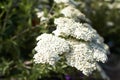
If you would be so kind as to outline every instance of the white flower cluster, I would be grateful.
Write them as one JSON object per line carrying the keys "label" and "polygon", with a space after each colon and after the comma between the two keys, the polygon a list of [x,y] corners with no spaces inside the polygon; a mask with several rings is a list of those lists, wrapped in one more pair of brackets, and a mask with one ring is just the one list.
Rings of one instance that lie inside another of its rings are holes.
{"label": "white flower cluster", "polygon": [[62,17],[58,18],[56,18],[54,22],[54,24],[58,25],[57,26],[57,28],[53,33],[57,36],[66,36],[64,37],[69,36],[71,36],[77,39],[82,39],[86,41],[91,41],[97,38],[99,36],[95,34],[97,34],[96,31],[97,30],[95,30],[90,26],[85,26],[84,24],[77,22],[73,19],[66,18]]}
{"label": "white flower cluster", "polygon": [[37,52],[34,56],[34,59],[35,63],[48,63],[52,65],[57,61],[59,60],[59,55],[58,54],[68,53],[70,49],[69,48],[69,44],[63,39],[55,36],[51,34],[47,34],[45,33],[41,35],[37,38],[37,42],[38,41],[36,48],[35,46],[36,53]]}
{"label": "white flower cluster", "polygon": [[53,1],[59,4],[60,3],[65,3],[63,4],[68,3],[71,1],[69,0],[55,0]]}
{"label": "white flower cluster", "polygon": [[58,4],[63,3],[65,5],[79,5],[80,3],[73,0],[54,0],[54,2]]}
{"label": "white flower cluster", "polygon": [[62,13],[65,17],[74,18],[78,18],[84,20],[86,19],[85,15],[82,13],[77,9],[73,6],[69,5],[71,6],[68,6],[61,10],[61,15]]}
{"label": "white flower cluster", "polygon": [[[84,14],[83,14],[78,10],[74,7],[70,5],[66,6],[61,12],[64,16],[64,17],[55,18],[54,23],[56,26],[56,30],[52,32],[54,34],[47,34],[45,33],[39,36],[37,39],[38,42],[36,47],[35,48],[36,52],[38,52],[34,55],[34,59],[35,63],[50,63],[48,64],[53,65],[60,59],[60,55],[62,54],[65,55],[66,61],[66,63],[70,66],[74,67],[79,70],[83,72],[83,74],[88,75],[92,73],[92,71],[96,70],[97,66],[97,62],[102,62],[104,63],[107,59],[107,54],[109,50],[108,46],[102,42],[104,42],[104,41],[102,37],[97,33],[95,29],[92,28],[89,24],[85,23],[81,23],[75,20],[77,19],[74,18],[84,19],[86,18]],[[67,3],[71,0],[53,0],[57,3]]]}
{"label": "white flower cluster", "polygon": [[71,66],[76,68],[81,71],[86,75],[89,75],[92,71],[96,70],[96,61],[100,61],[104,63],[107,59],[107,58],[106,54],[108,50],[99,46],[99,45],[92,43],[85,43],[73,40],[70,40],[68,41],[71,46],[72,49],[70,53],[68,54],[66,54],[67,64]]}

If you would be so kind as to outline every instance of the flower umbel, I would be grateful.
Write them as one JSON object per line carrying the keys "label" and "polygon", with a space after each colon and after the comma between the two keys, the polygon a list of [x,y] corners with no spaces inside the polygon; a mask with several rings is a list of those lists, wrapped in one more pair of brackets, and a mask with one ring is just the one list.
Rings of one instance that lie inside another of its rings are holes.
{"label": "flower umbel", "polygon": [[71,36],[77,39],[82,39],[86,41],[91,41],[96,38],[96,33],[97,35],[96,31],[97,30],[95,30],[90,26],[85,26],[84,24],[77,22],[73,19],[66,18],[62,17],[58,18],[56,18],[54,22],[57,26],[57,29],[54,31],[52,32],[57,36],[66,36],[64,37],[69,36]]}
{"label": "flower umbel", "polygon": [[59,60],[59,54],[68,53],[70,50],[68,42],[61,38],[53,35],[51,34],[47,34],[45,33],[43,34],[38,37],[37,36],[37,40],[38,42],[36,48],[35,46],[35,51],[38,52],[34,55],[34,59],[35,63],[48,63],[52,65],[57,61]]}
{"label": "flower umbel", "polygon": [[107,51],[102,48],[100,48],[100,46],[93,44],[89,43],[85,43],[81,42],[75,43],[73,45],[73,41],[72,44],[70,40],[69,44],[70,42],[72,49],[73,49],[69,55],[67,54],[66,53],[67,64],[71,66],[76,68],[81,71],[86,75],[89,75],[92,71],[96,70],[96,61],[98,61],[105,62],[107,59],[106,52]]}
{"label": "flower umbel", "polygon": [[78,18],[84,20],[86,19],[85,15],[82,13],[77,9],[73,6],[69,5],[71,6],[68,6],[61,10],[61,15],[62,13],[65,17],[74,18]]}
{"label": "flower umbel", "polygon": [[[63,57],[67,60],[65,61],[67,65],[74,67],[79,70],[85,75],[88,75],[92,73],[92,71],[96,70],[98,65],[97,62],[101,62],[103,63],[107,61],[107,54],[109,51],[109,47],[105,44],[104,43],[104,39],[98,34],[96,30],[92,28],[92,26],[86,22],[83,23],[82,20],[84,21],[88,20],[87,19],[83,13],[82,13],[77,9],[73,5],[69,4],[73,0],[55,0],[53,1],[59,4],[61,3],[66,4],[64,8],[57,12],[61,12],[58,14],[63,14],[63,17],[57,17],[59,18],[54,17],[54,24],[52,25],[56,26],[56,30],[52,31],[52,33],[51,34],[43,33],[42,35],[38,36],[36,40],[38,41],[37,44],[36,48],[35,46],[35,51],[37,52],[34,56],[34,62],[37,63],[47,63],[51,65],[55,65],[55,63]],[[40,16],[44,14],[43,13],[39,13],[39,17],[42,17]],[[52,14],[51,15],[52,17]]]}

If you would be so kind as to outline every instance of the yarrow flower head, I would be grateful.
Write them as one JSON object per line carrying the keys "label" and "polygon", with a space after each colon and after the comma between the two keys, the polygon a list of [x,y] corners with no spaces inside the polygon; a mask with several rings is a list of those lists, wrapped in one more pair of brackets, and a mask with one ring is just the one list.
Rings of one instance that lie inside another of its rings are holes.
{"label": "yarrow flower head", "polygon": [[96,36],[97,33],[95,32],[97,31],[92,28],[93,27],[87,26],[84,25],[84,24],[77,22],[73,19],[66,18],[60,17],[62,18],[56,18],[54,22],[57,26],[57,29],[54,31],[52,32],[57,36],[66,36],[64,37],[69,36],[71,36],[77,39],[82,39],[86,41],[91,41],[98,36]]}
{"label": "yarrow flower head", "polygon": [[[54,22],[57,26],[57,29],[54,31],[52,32],[56,35],[49,34],[43,33],[45,34],[40,35],[37,39],[38,42],[36,47],[35,48],[36,52],[38,52],[34,55],[34,59],[35,63],[49,63],[50,65],[54,65],[60,58],[59,54],[61,54],[65,53],[66,63],[70,66],[74,67],[79,70],[83,72],[83,74],[87,75],[91,74],[92,71],[96,70],[97,66],[96,62],[100,62],[99,61],[104,63],[107,59],[107,57],[106,53],[108,53],[108,48],[103,42],[103,40],[92,27],[86,24],[82,24],[74,21],[73,19],[63,18],[59,18],[54,20],[56,21]],[[69,38],[67,39],[63,39],[67,36],[72,36],[73,38],[74,39]],[[84,40],[83,42],[79,41],[79,40],[83,39]],[[63,38],[59,37],[62,36],[63,36]]]}
{"label": "yarrow flower head", "polygon": [[[104,43],[104,39],[97,33],[95,29],[94,29],[87,23],[83,23],[79,20],[76,19],[78,19],[85,20],[86,18],[84,14],[82,13],[77,9],[69,4],[68,6],[63,9],[62,9],[60,13],[64,15],[64,17],[55,18],[54,21],[55,27],[56,25],[56,31],[55,29],[52,33],[54,34],[49,34],[45,33],[37,37],[37,45],[35,48],[36,53],[33,58],[35,63],[47,63],[51,65],[54,65],[64,54],[64,56],[66,59],[66,64],[70,66],[74,67],[79,70],[83,72],[83,74],[88,75],[92,73],[92,71],[96,70],[97,68],[97,62],[103,62],[103,63],[107,61],[107,54],[109,51],[109,47],[105,44]],[[63,3],[65,4],[70,2],[73,0],[54,0],[54,2],[59,3]],[[39,17],[41,17],[43,14],[44,13],[39,13]]]}
{"label": "yarrow flower head", "polygon": [[[36,53],[37,52],[34,57],[35,64],[36,63],[48,63],[52,65],[57,61],[59,60],[59,54],[61,54],[69,52],[70,48],[69,49],[69,44],[63,39],[55,36],[51,34],[47,34],[45,33],[41,35],[37,38],[37,40],[38,42],[36,47],[35,48]],[[51,61],[52,59],[52,63]]]}
{"label": "yarrow flower head", "polygon": [[[73,42],[75,41],[69,41],[69,42],[71,45],[72,49],[73,49],[69,55],[66,54],[67,64],[71,66],[76,68],[81,71],[86,75],[92,74],[90,73],[95,70],[96,70],[96,61],[106,62],[105,61],[107,60],[106,51],[106,50],[97,45],[89,43],[77,42],[78,41]],[[91,46],[92,44],[92,48]]]}
{"label": "yarrow flower head", "polygon": [[63,3],[65,5],[79,5],[80,3],[73,0],[54,0],[54,2],[58,4]]}
{"label": "yarrow flower head", "polygon": [[82,13],[77,9],[73,6],[70,5],[61,10],[61,15],[62,13],[65,17],[74,18],[78,18],[84,20],[86,19],[85,15]]}
{"label": "yarrow flower head", "polygon": [[69,3],[71,1],[69,0],[54,0],[55,3]]}

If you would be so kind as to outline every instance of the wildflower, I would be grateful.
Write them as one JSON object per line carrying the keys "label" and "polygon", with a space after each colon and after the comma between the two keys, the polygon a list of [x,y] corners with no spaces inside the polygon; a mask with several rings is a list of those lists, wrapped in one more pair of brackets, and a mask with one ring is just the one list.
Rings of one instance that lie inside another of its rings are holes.
{"label": "wildflower", "polygon": [[82,13],[77,9],[73,6],[70,5],[61,10],[61,15],[62,13],[65,17],[74,18],[78,18],[84,20],[86,19],[84,14]]}
{"label": "wildflower", "polygon": [[[78,22],[77,18],[82,20],[86,20],[87,19],[83,13],[82,13],[77,9],[71,5],[66,5],[68,6],[61,10],[61,14],[65,15],[64,16],[64,17],[55,18],[54,21],[55,26],[56,24],[56,31],[55,29],[52,33],[54,34],[49,34],[45,33],[37,37],[37,45],[35,48],[36,53],[33,58],[35,63],[47,63],[51,65],[53,65],[60,59],[60,55],[64,55],[66,59],[66,63],[70,66],[74,67],[79,70],[85,75],[88,75],[92,73],[92,71],[96,70],[97,68],[97,62],[101,62],[103,63],[107,61],[107,54],[109,51],[109,47],[105,44],[104,43],[104,39],[98,34],[96,30],[91,27],[88,23],[84,23]],[[71,2],[73,0],[53,0],[57,3],[63,3],[67,4]],[[43,12],[39,13],[38,12],[38,17],[40,17],[42,21],[46,20],[46,19]],[[71,77],[66,76],[66,79],[68,79]]]}
{"label": "wildflower", "polygon": [[59,3],[67,3],[71,0],[54,0],[54,2]]}
{"label": "wildflower", "polygon": [[70,49],[69,48],[69,44],[63,39],[55,36],[51,34],[47,34],[45,33],[37,37],[37,41],[38,41],[36,48],[35,46],[35,51],[38,52],[34,55],[34,59],[35,63],[48,63],[52,65],[57,61],[59,60],[59,54],[68,53]]}
{"label": "wildflower", "polygon": [[[78,42],[77,43],[71,44],[72,50],[70,54],[66,54],[67,64],[70,66],[74,67],[83,72],[83,74],[87,75],[91,74],[92,71],[96,70],[96,65],[97,67],[96,62],[97,61],[105,62],[107,60],[106,51],[106,50],[95,44],[88,43]],[[72,41],[68,42],[71,43],[71,42]]]}
{"label": "wildflower", "polygon": [[84,26],[84,24],[77,22],[75,20],[67,18],[61,18],[63,17],[59,18],[56,18],[54,22],[57,26],[57,29],[54,31],[52,32],[57,36],[66,36],[64,37],[69,36],[71,36],[77,39],[82,39],[86,41],[91,41],[95,38],[97,33],[96,34],[96,30],[95,30],[91,27],[90,26],[88,27]]}

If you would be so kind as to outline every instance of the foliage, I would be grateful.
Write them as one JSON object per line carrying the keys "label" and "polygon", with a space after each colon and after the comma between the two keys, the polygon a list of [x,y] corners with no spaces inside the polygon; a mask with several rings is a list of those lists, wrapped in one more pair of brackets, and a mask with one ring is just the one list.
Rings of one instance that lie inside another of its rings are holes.
{"label": "foliage", "polygon": [[[31,68],[27,65],[32,65],[31,63],[27,64],[28,61],[29,63],[32,57],[32,49],[34,48],[35,42],[35,37],[40,33],[39,28],[40,30],[40,26],[34,26],[33,23],[35,17],[35,13],[33,9],[36,7],[36,1],[22,0],[17,1],[15,0],[2,0],[0,4],[0,12],[1,10],[0,17],[0,58],[0,73],[1,79],[15,79],[15,78],[19,80],[20,79],[27,79],[27,78],[30,74],[30,70]],[[28,36],[29,35],[31,36]]]}

